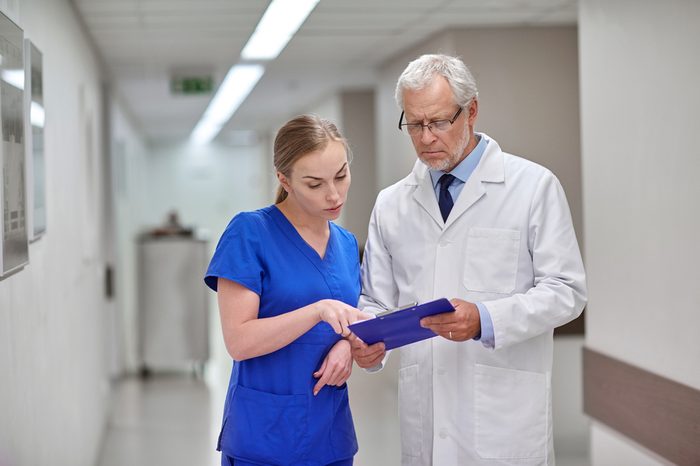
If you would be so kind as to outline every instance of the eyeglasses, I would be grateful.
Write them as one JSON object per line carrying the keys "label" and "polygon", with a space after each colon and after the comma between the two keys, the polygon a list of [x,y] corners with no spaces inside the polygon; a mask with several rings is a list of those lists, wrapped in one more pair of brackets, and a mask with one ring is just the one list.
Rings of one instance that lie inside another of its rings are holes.
{"label": "eyeglasses", "polygon": [[453,117],[449,119],[434,120],[426,124],[418,123],[402,123],[404,113],[402,110],[400,117],[398,126],[399,130],[403,130],[405,128],[408,133],[412,136],[414,136],[422,134],[424,128],[428,128],[429,131],[434,134],[446,131],[449,129],[462,112],[464,108],[460,107],[459,108]]}

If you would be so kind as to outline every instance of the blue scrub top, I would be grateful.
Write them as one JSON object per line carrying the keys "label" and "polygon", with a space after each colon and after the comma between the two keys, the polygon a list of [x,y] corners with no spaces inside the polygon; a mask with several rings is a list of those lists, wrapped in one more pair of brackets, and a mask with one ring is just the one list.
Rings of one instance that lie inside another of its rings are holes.
{"label": "blue scrub top", "polygon": [[[314,397],[311,391],[317,380],[313,376],[329,350],[340,338],[326,322],[320,322],[289,345],[269,354],[234,363],[225,404],[222,430],[217,448],[235,459],[269,465],[324,465],[354,456],[358,448],[349,405],[347,387],[326,386]],[[205,283],[216,292],[219,277],[239,283],[260,296],[259,318],[270,317],[288,312],[323,299],[335,299],[356,307],[360,292],[360,273],[357,241],[351,233],[329,221],[330,235],[325,254],[323,258],[306,242],[277,207],[271,206],[252,212],[240,213],[233,218],[220,239],[205,277]]]}

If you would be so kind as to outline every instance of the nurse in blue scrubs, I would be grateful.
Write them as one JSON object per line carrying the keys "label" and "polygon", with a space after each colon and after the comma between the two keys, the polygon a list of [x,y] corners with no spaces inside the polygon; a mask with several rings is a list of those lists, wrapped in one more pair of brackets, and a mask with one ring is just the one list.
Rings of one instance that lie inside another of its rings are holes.
{"label": "nurse in blue scrubs", "polygon": [[358,448],[345,383],[351,374],[352,364],[348,325],[369,316],[356,309],[360,291],[360,279],[358,245],[354,235],[331,222],[340,216],[350,184],[348,146],[333,123],[312,115],[303,115],[290,120],[279,130],[274,143],[274,162],[280,186],[275,204],[256,211],[239,213],[231,221],[220,239],[205,278],[206,285],[217,291],[224,341],[234,362],[223,415],[223,424],[218,444],[223,465],[351,465]]}

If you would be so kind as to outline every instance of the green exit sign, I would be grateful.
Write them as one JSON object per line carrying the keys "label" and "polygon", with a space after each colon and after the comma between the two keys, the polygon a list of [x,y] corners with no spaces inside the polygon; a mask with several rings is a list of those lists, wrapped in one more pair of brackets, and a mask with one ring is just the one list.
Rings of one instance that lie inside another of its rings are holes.
{"label": "green exit sign", "polygon": [[171,80],[171,92],[175,94],[185,94],[189,95],[204,94],[211,94],[213,87],[213,80],[211,76],[202,77],[200,76],[196,76],[192,77],[176,77]]}

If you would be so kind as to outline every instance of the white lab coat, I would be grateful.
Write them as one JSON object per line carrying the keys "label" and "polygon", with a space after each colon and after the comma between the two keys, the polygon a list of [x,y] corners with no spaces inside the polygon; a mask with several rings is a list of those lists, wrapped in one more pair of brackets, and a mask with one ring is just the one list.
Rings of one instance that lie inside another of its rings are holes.
{"label": "white lab coat", "polygon": [[454,342],[438,337],[400,348],[399,401],[403,465],[516,465],[553,464],[551,385],[553,329],[579,316],[586,302],[585,274],[564,191],[555,176],[546,168],[502,151],[496,142],[485,136],[489,142],[480,162],[457,199],[445,225],[442,219],[427,167],[418,161],[410,175],[379,193],[371,218],[363,263],[361,308],[391,308],[410,302],[423,302],[442,297],[485,303],[494,324],[495,349],[486,348],[480,341]]}

